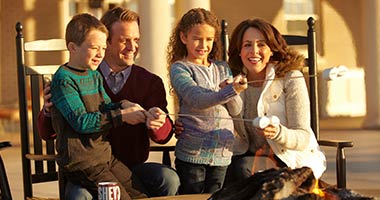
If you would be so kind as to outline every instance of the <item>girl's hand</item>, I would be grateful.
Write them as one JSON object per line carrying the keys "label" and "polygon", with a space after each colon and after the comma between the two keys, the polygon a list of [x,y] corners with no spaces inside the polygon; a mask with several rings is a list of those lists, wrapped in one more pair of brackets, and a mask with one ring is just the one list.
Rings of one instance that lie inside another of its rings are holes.
{"label": "girl's hand", "polygon": [[248,86],[247,82],[248,82],[246,77],[242,75],[239,75],[235,76],[232,83],[233,85],[233,87],[238,94],[245,90]]}
{"label": "girl's hand", "polygon": [[178,138],[183,131],[184,130],[183,123],[182,123],[178,120],[176,120],[174,125],[175,129],[175,137]]}
{"label": "girl's hand", "polygon": [[227,79],[225,80],[218,85],[220,86],[218,87],[223,88],[228,85],[232,83],[233,81],[233,79]]}

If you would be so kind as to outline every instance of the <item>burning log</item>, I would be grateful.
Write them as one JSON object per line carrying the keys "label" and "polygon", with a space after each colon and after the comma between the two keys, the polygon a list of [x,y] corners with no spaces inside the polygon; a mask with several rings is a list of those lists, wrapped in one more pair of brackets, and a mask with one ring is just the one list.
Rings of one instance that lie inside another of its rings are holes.
{"label": "burning log", "polygon": [[214,193],[208,200],[271,200],[275,199],[290,200],[322,200],[326,199],[349,200],[363,200],[376,199],[371,197],[364,197],[350,190],[344,189],[338,189],[333,186],[326,188],[319,189],[318,182],[315,178],[311,169],[307,167],[292,170],[289,168],[271,169],[256,173],[247,179],[237,182]]}

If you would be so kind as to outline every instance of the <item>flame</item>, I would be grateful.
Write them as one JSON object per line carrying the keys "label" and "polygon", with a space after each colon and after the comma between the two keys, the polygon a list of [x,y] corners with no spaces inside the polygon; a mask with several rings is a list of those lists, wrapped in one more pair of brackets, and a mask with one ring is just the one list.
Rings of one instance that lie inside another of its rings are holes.
{"label": "flame", "polygon": [[313,193],[320,196],[320,197],[324,197],[325,195],[323,191],[319,188],[318,179],[316,179],[315,185],[313,189],[312,188],[312,193]]}

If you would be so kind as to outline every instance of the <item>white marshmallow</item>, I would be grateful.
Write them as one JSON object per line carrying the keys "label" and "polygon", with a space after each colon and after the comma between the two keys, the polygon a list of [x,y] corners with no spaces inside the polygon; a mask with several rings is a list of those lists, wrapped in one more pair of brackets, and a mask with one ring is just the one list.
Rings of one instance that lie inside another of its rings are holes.
{"label": "white marshmallow", "polygon": [[270,124],[274,126],[276,126],[280,124],[280,120],[277,116],[273,115],[269,117],[270,120]]}
{"label": "white marshmallow", "polygon": [[253,121],[253,126],[258,127],[256,128],[260,128],[262,129],[266,127],[270,124],[270,121],[268,117],[264,116],[260,117],[256,117]]}
{"label": "white marshmallow", "polygon": [[268,126],[269,125],[273,125],[275,126],[280,124],[280,121],[278,117],[274,115],[270,116],[268,116],[256,117],[253,121],[253,126],[257,127],[262,129]]}
{"label": "white marshmallow", "polygon": [[330,80],[334,80],[341,77],[344,77],[348,72],[349,71],[347,67],[343,65],[339,65],[339,66],[326,69],[322,72],[322,78],[329,81]]}

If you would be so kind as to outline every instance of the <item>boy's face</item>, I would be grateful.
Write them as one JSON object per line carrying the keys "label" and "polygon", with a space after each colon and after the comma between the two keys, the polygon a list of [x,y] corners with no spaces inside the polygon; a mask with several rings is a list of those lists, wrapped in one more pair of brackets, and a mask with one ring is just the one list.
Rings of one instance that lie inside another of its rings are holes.
{"label": "boy's face", "polygon": [[85,40],[80,46],[74,45],[75,47],[75,52],[77,63],[77,67],[81,68],[86,69],[88,68],[92,70],[96,70],[103,58],[105,53],[107,36],[106,34],[98,30],[91,30],[88,34]]}

